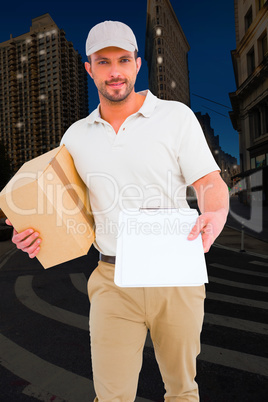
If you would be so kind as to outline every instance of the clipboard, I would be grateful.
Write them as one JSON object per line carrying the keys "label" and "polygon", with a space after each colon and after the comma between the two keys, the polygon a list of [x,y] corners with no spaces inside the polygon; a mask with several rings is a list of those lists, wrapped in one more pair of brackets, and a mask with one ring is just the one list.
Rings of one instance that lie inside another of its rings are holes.
{"label": "clipboard", "polygon": [[174,208],[142,208],[138,210],[120,211],[119,218],[119,230],[118,234],[114,283],[120,287],[159,287],[182,286],[199,286],[208,282],[208,278],[206,265],[202,242],[201,233],[196,240],[188,240],[187,237],[195,223],[198,216],[197,209],[185,208],[176,209]]}

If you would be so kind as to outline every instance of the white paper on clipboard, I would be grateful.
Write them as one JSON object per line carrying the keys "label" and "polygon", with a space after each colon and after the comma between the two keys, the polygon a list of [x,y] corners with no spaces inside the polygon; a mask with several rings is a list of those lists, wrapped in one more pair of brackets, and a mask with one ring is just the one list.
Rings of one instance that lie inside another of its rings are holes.
{"label": "white paper on clipboard", "polygon": [[195,240],[188,240],[187,237],[195,223],[198,216],[197,210],[188,208],[176,209],[163,209],[143,209],[132,211],[132,213],[121,211],[119,218],[119,233],[117,241],[117,248],[114,280],[116,285],[123,287],[144,287],[197,286],[208,282],[206,265],[202,243],[201,235]]}

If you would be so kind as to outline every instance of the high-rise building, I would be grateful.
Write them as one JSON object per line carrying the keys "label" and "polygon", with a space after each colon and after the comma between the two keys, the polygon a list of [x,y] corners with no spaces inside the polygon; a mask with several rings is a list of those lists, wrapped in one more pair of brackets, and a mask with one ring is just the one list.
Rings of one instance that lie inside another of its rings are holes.
{"label": "high-rise building", "polygon": [[62,135],[73,122],[88,115],[88,98],[87,77],[80,54],[74,49],[73,44],[66,39],[64,31],[57,26],[49,14],[45,14],[32,20],[32,25],[29,32],[14,38],[10,34],[10,39],[0,44],[0,141],[4,146],[11,163],[11,167],[13,174],[26,161],[35,157],[59,145]]}
{"label": "high-rise building", "polygon": [[184,103],[190,105],[189,79],[188,62],[188,58],[187,54],[190,49],[189,45],[169,0],[147,0],[147,14],[146,41],[145,58],[148,64],[149,84],[149,89],[157,96],[162,99],[176,100]]}
{"label": "high-rise building", "polygon": [[[255,169],[259,169],[263,171],[264,179],[264,192],[263,197],[265,202],[268,203],[268,94],[268,50],[267,41],[268,19],[268,0],[235,0],[234,5],[235,17],[236,49],[232,51],[233,66],[237,90],[229,94],[233,110],[230,114],[231,119],[234,129],[238,131],[239,137],[240,161],[241,170],[240,177],[248,177]],[[245,197],[249,198],[246,192]]]}

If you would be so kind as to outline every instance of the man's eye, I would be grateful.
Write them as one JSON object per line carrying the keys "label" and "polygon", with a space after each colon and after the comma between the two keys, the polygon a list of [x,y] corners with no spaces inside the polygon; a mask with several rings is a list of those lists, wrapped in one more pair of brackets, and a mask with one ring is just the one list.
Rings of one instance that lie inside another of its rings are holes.
{"label": "man's eye", "polygon": [[121,59],[122,64],[123,63],[126,63],[130,61],[129,59]]}
{"label": "man's eye", "polygon": [[102,65],[103,64],[107,64],[107,61],[101,61],[98,63]]}

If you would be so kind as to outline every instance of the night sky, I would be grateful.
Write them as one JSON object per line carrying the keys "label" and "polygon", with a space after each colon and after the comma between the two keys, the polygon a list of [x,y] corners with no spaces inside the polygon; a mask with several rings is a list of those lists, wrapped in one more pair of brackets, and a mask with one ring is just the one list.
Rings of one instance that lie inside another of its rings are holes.
{"label": "night sky", "polygon": [[[182,0],[170,0],[190,47],[188,55],[189,62],[191,107],[194,112],[199,111],[203,114],[208,113],[211,118],[211,125],[216,135],[220,136],[220,146],[226,152],[237,158],[239,154],[238,133],[233,129],[228,114],[231,106],[228,94],[236,90],[234,75],[231,57],[231,50],[235,49],[234,0],[219,1],[203,0],[186,1]],[[0,42],[8,40],[11,34],[16,37],[29,31],[32,19],[46,13],[50,14],[57,26],[65,31],[67,39],[73,43],[74,47],[82,55],[83,61],[86,61],[85,49],[85,41],[89,30],[94,25],[105,20],[116,20],[124,22],[132,28],[137,38],[139,49],[139,55],[142,59],[143,65],[137,79],[136,91],[148,89],[148,72],[146,62],[144,58],[146,23],[147,0],[124,0],[112,1],[108,0],[68,1],[47,0],[43,2],[35,0],[20,2],[14,1],[6,2],[1,6],[0,19]],[[89,110],[93,110],[98,104],[97,90],[89,79]],[[217,105],[219,103],[226,106]]]}

